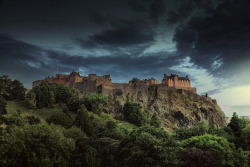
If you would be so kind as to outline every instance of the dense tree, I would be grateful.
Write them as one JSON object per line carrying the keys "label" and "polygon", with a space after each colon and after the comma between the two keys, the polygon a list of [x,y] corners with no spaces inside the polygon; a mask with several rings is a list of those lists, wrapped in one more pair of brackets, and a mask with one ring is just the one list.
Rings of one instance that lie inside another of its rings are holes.
{"label": "dense tree", "polygon": [[154,113],[151,119],[150,124],[152,126],[157,127],[155,128],[160,128],[161,126],[161,121],[157,115],[158,114]]}
{"label": "dense tree", "polygon": [[221,167],[222,165],[222,157],[218,153],[210,151],[198,150],[189,150],[187,151],[183,151],[180,155],[179,157],[181,162],[180,165],[180,167]]}
{"label": "dense tree", "polygon": [[10,78],[6,75],[4,75],[0,77],[0,95],[1,95],[6,99],[8,100],[13,98],[13,97],[10,92],[11,88],[11,84],[12,82]]}
{"label": "dense tree", "polygon": [[138,125],[136,126],[141,126],[148,125],[149,123],[149,115],[148,111],[143,111],[142,107],[137,103],[133,103],[128,101],[124,104],[123,111],[125,120],[129,122]]}
{"label": "dense tree", "polygon": [[90,111],[91,111],[96,114],[101,114],[103,110],[103,107],[108,104],[108,100],[105,96],[98,94],[91,94],[91,95],[83,97],[81,101],[82,101],[81,104],[84,104],[89,112]]}
{"label": "dense tree", "polygon": [[8,124],[7,128],[11,126],[8,125],[17,126],[25,126],[28,122],[28,120],[23,117],[22,117],[18,115],[14,114],[12,115],[8,115],[4,117],[4,122],[7,126]]}
{"label": "dense tree", "polygon": [[36,96],[36,106],[39,108],[49,107],[53,105],[54,103],[54,94],[51,92],[54,91],[54,87],[52,85],[54,84],[50,84],[46,82],[44,82],[42,83],[38,86],[32,89],[34,92]]}
{"label": "dense tree", "polygon": [[194,136],[198,136],[203,135],[207,133],[212,133],[213,135],[214,131],[211,131],[211,128],[203,122],[199,122],[197,123],[193,126],[190,128],[182,128],[178,129],[175,131],[176,135],[176,139],[180,140],[184,140]]}
{"label": "dense tree", "polygon": [[246,124],[245,120],[242,119],[238,117],[238,116],[236,112],[234,112],[229,124],[228,123],[228,127],[230,127],[233,131],[236,137],[240,137],[241,135],[242,129],[245,128]]}
{"label": "dense tree", "polygon": [[85,106],[86,105],[81,105],[81,107],[78,111],[75,119],[75,123],[74,124],[85,132],[86,134],[91,135],[93,131],[93,126],[91,121],[90,118],[89,114]]}
{"label": "dense tree", "polygon": [[56,84],[55,92],[56,92],[55,94],[56,98],[56,102],[59,103],[66,103],[67,101],[70,97],[70,91],[69,87],[67,87],[62,84],[58,84],[57,86]]}
{"label": "dense tree", "polygon": [[44,124],[37,124],[35,125],[30,125],[22,127],[13,126],[9,129],[4,131],[0,139],[0,166],[35,166],[39,167],[46,166],[50,167],[57,166],[69,166],[69,160],[71,153],[75,148],[75,144],[74,140],[70,138],[66,138],[63,134],[63,129],[57,126]]}
{"label": "dense tree", "polygon": [[14,100],[15,99],[24,100],[25,98],[25,92],[26,90],[21,82],[17,80],[14,80],[13,82],[12,80],[10,92],[12,95]]}
{"label": "dense tree", "polygon": [[25,101],[26,106],[31,109],[35,109],[36,107],[36,95],[33,91],[29,91],[27,94]]}
{"label": "dense tree", "polygon": [[72,100],[79,100],[79,91],[73,88],[70,88],[61,84],[53,84],[45,82],[44,82],[37,86],[27,93],[26,100],[25,100],[27,107],[32,109],[37,108],[52,107],[54,104],[59,103],[67,103],[68,108],[73,110],[76,112],[79,106],[75,107],[75,104],[73,104],[74,101]]}
{"label": "dense tree", "polygon": [[75,143],[75,149],[72,153],[70,159],[70,166],[74,167],[78,167],[87,166],[86,159],[86,153],[90,146],[89,143],[89,139],[86,135],[80,128],[74,126],[69,129],[64,131],[64,135],[65,137],[74,139]]}
{"label": "dense tree", "polygon": [[35,124],[39,124],[41,121],[39,118],[33,115],[31,116],[27,116],[26,118],[29,124],[31,125]]}
{"label": "dense tree", "polygon": [[222,156],[222,166],[243,167],[245,166],[247,162],[247,158],[243,155],[243,153],[241,149],[236,150],[233,144],[229,143],[225,138],[221,137],[214,136],[209,134],[204,134],[206,135],[192,137],[186,140],[182,141],[181,145],[184,149],[184,151],[191,150],[202,150],[214,152]]}
{"label": "dense tree", "polygon": [[0,77],[0,95],[1,95],[7,100],[16,100],[14,99],[23,100],[25,97],[25,92],[26,90],[21,82],[17,80],[12,81],[7,75],[4,75]]}
{"label": "dense tree", "polygon": [[49,118],[46,121],[50,124],[52,123],[56,125],[60,125],[64,127],[65,128],[69,128],[71,127],[73,123],[73,119],[68,115],[66,113],[60,112],[58,113],[57,113],[53,115]]}
{"label": "dense tree", "polygon": [[80,109],[81,104],[81,100],[80,102],[79,98],[75,97],[70,97],[72,98],[69,98],[66,104],[67,107],[69,111],[71,111],[75,113],[77,113],[78,109]]}
{"label": "dense tree", "polygon": [[242,143],[241,144],[242,148],[246,150],[250,151],[250,126],[247,127],[243,129],[242,128],[241,139]]}
{"label": "dense tree", "polygon": [[177,154],[178,148],[178,144],[165,132],[161,129],[156,128],[152,127],[142,127],[131,132],[125,139],[121,141],[119,148],[119,155],[118,157],[121,161],[119,166],[142,167],[171,166],[173,167],[178,165]]}
{"label": "dense tree", "polygon": [[5,99],[0,95],[0,115],[7,114],[6,107],[7,103]]}

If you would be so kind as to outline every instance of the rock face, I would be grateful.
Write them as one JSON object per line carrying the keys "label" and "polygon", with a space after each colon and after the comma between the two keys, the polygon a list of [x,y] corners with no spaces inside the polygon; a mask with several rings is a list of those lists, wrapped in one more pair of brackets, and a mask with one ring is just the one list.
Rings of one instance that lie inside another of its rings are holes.
{"label": "rock face", "polygon": [[178,90],[161,84],[155,85],[148,85],[142,84],[136,83],[138,84],[116,84],[111,86],[107,85],[101,85],[98,89],[98,93],[99,93],[107,97],[111,103],[106,112],[118,116],[123,116],[122,108],[126,102],[128,96],[132,102],[139,103],[144,109],[149,110],[151,114],[156,113],[161,119],[162,125],[166,130],[170,130],[182,127],[188,127],[192,126],[195,122],[203,121],[207,123],[216,127],[222,127],[226,125],[225,116],[223,112],[217,104],[215,100],[213,100],[209,97],[205,96],[200,96],[197,94],[184,90]]}

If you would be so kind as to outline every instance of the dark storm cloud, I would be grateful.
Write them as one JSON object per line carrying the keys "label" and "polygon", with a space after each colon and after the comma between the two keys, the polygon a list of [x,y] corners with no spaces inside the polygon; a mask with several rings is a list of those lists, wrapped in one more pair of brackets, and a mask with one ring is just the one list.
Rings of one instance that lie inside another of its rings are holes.
{"label": "dark storm cloud", "polygon": [[156,24],[158,23],[160,18],[165,14],[166,10],[166,5],[164,0],[155,0],[150,6],[150,11],[149,15],[152,22]]}
{"label": "dark storm cloud", "polygon": [[193,16],[205,17],[211,14],[216,6],[222,1],[218,0],[191,0],[187,1],[185,0],[181,0],[177,2],[179,3],[179,4],[177,8],[173,10],[170,10],[168,13],[167,19],[166,19],[168,23],[173,24],[179,23],[186,20],[188,18]]}
{"label": "dark storm cloud", "polygon": [[145,5],[141,2],[137,0],[128,0],[129,6],[130,6],[132,11],[139,12],[147,12],[147,9]]}
{"label": "dark storm cloud", "polygon": [[44,62],[43,61],[43,55],[42,57],[43,50],[38,47],[16,40],[8,36],[6,36],[0,35],[0,61],[1,71],[2,75],[7,74],[12,77],[21,80],[24,84],[28,85],[29,84],[30,85],[35,76],[40,76],[45,73],[43,68],[39,69],[38,67],[45,66]]}
{"label": "dark storm cloud", "polygon": [[5,0],[0,0],[0,7],[3,5],[4,1]]}
{"label": "dark storm cloud", "polygon": [[154,36],[152,31],[150,30],[145,29],[130,25],[130,26],[123,27],[119,27],[111,30],[107,30],[97,34],[89,36],[85,39],[79,38],[76,39],[76,42],[80,44],[83,48],[95,48],[108,46],[119,47],[129,47],[132,45],[145,44],[143,45],[148,44],[152,42],[154,42]]}
{"label": "dark storm cloud", "polygon": [[[245,64],[245,71],[249,67],[249,63],[248,63],[250,59],[249,55],[250,51],[250,30],[249,32],[250,26],[250,2],[247,0],[238,1],[234,0],[225,1],[218,6],[213,12],[212,15],[206,17],[194,16],[185,24],[179,25],[177,29],[174,37],[174,41],[176,41],[178,50],[184,52],[191,57],[191,60],[196,64],[210,71],[215,75],[220,75],[223,77],[228,76],[237,76],[237,68],[241,68]],[[213,66],[217,64],[217,69]]]}

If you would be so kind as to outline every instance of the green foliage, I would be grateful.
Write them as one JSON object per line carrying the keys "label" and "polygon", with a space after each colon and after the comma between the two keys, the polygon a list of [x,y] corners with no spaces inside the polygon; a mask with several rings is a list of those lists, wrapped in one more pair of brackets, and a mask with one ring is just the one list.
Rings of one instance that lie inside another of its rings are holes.
{"label": "green foliage", "polygon": [[75,150],[71,153],[70,162],[70,166],[75,167],[80,166],[78,167],[86,166],[86,159],[85,161],[86,153],[87,151],[90,146],[89,145],[89,139],[86,135],[80,128],[74,126],[69,129],[64,131],[64,135],[65,137],[74,139],[75,143]]}
{"label": "green foliage", "polygon": [[141,81],[141,80],[137,78],[133,78],[133,79],[128,82],[131,83],[140,83]]}
{"label": "green foliage", "polygon": [[69,161],[71,153],[74,150],[75,146],[74,140],[69,138],[64,137],[63,133],[63,129],[57,126],[44,124],[37,124],[35,125],[31,125],[20,127],[14,126],[7,131],[3,131],[3,134],[0,139],[0,151],[0,166],[35,166],[39,167],[46,166],[50,167],[55,166],[69,166]]}
{"label": "green foliage", "polygon": [[21,82],[17,80],[14,80],[13,82],[12,80],[10,93],[13,97],[13,99],[25,100],[23,99],[25,99],[25,92],[26,90]]}
{"label": "green foliage", "polygon": [[12,81],[7,75],[4,75],[0,77],[0,95],[1,95],[7,100],[23,100],[25,97],[25,92],[26,90],[21,82],[17,80]]}
{"label": "green foliage", "polygon": [[27,116],[26,118],[28,122],[30,125],[42,123],[41,122],[39,118],[34,116],[34,115],[30,116]]}
{"label": "green foliage", "polygon": [[54,94],[50,91],[53,91],[53,85],[46,82],[41,83],[39,86],[38,86],[32,89],[32,91],[34,91],[36,98],[36,107],[40,108],[49,107],[52,105],[53,105],[54,99]]}
{"label": "green foliage", "polygon": [[111,130],[115,129],[117,126],[117,124],[113,121],[109,121],[106,123],[106,127]]}
{"label": "green foliage", "polygon": [[50,124],[52,123],[56,125],[60,125],[64,127],[65,128],[69,128],[71,127],[73,123],[73,119],[67,115],[68,114],[61,112],[56,113],[58,114],[53,115],[49,118],[46,121]]}
{"label": "green foliage", "polygon": [[70,98],[69,98],[66,104],[67,108],[71,111],[75,113],[77,113],[78,109],[80,109],[81,104],[81,100],[80,102],[79,98],[72,97]]}
{"label": "green foliage", "polygon": [[83,105],[80,106],[82,107],[78,110],[77,115],[75,119],[75,123],[74,124],[87,134],[90,135],[92,134],[93,125],[90,119],[89,113],[88,112],[85,106]]}
{"label": "green foliage", "polygon": [[242,129],[246,127],[246,123],[245,120],[242,119],[238,117],[237,113],[234,112],[229,124],[228,123],[228,127],[230,127],[233,131],[236,137],[240,137],[241,135]]}
{"label": "green foliage", "polygon": [[6,100],[0,95],[0,115],[2,115],[7,114],[6,106],[7,104]]}
{"label": "green foliage", "polygon": [[181,146],[186,150],[202,150],[214,152],[222,156],[222,166],[227,166],[238,167],[242,166],[243,167],[247,163],[246,158],[243,154],[242,150],[236,150],[233,144],[229,143],[225,138],[221,137],[214,136],[209,134],[204,134],[206,135],[192,137],[188,139],[181,142]]}
{"label": "green foliage", "polygon": [[182,167],[217,167],[221,167],[222,165],[222,157],[218,153],[210,151],[200,150],[188,150],[182,152],[179,157],[181,162],[180,165]]}
{"label": "green foliage", "polygon": [[33,91],[29,91],[27,94],[25,101],[26,106],[31,109],[35,109],[36,107],[36,95]]}
{"label": "green foliage", "polygon": [[55,92],[56,100],[57,103],[66,103],[67,101],[70,97],[70,91],[69,87],[67,87],[62,84],[56,84]]}
{"label": "green foliage", "polygon": [[91,95],[83,97],[82,102],[86,107],[88,111],[91,111],[96,114],[101,114],[103,110],[103,107],[108,104],[108,100],[105,96],[98,94],[91,94]]}
{"label": "green foliage", "polygon": [[25,126],[27,123],[27,119],[24,118],[16,114],[12,114],[14,115],[8,115],[4,117],[3,118],[5,124],[8,125],[23,126]]}
{"label": "green foliage", "polygon": [[[119,142],[118,140],[110,138],[111,137],[103,137],[91,141],[90,145],[91,145],[93,149],[91,150],[95,151],[95,154],[91,155],[93,156],[91,165],[93,166],[98,165],[104,166],[111,167],[117,166],[116,155],[118,150]],[[94,163],[99,162],[96,164]],[[93,161],[94,160],[96,161]]]}
{"label": "green foliage", "polygon": [[143,111],[141,106],[137,103],[127,102],[129,101],[127,101],[124,106],[123,109],[124,116],[125,120],[138,126],[144,126],[149,124],[149,115],[148,111]]}
{"label": "green foliage", "polygon": [[250,151],[250,126],[245,127],[247,128],[242,129],[241,137],[240,137],[242,142],[241,145],[243,149]]}
{"label": "green foliage", "polygon": [[180,140],[184,140],[194,136],[198,136],[203,135],[206,133],[211,133],[210,128],[212,127],[210,127],[203,122],[200,122],[196,123],[193,127],[186,129],[188,128],[182,128],[178,129],[174,132],[176,132],[176,139]]}
{"label": "green foliage", "polygon": [[177,166],[178,164],[177,156],[177,152],[179,148],[177,143],[165,132],[161,129],[156,128],[152,127],[142,127],[136,130],[135,130],[122,140],[119,149],[119,160],[121,160],[119,166],[141,167],[168,166]]}
{"label": "green foliage", "polygon": [[69,104],[69,108],[71,109],[74,104],[72,104],[72,99],[79,99],[79,91],[73,88],[70,88],[65,86],[61,84],[53,84],[45,82],[44,82],[34,88],[28,93],[25,101],[28,108],[34,109],[35,108],[39,108],[52,107],[54,104],[59,103],[65,103]]}
{"label": "green foliage", "polygon": [[161,126],[161,121],[157,115],[158,114],[154,113],[151,119],[150,124],[152,126],[157,127],[155,128],[160,128]]}

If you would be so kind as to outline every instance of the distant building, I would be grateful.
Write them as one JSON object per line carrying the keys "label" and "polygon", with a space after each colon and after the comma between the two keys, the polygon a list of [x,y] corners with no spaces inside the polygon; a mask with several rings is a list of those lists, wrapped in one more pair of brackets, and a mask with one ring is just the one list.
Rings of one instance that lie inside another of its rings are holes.
{"label": "distant building", "polygon": [[[73,87],[87,94],[97,92],[99,86],[104,85],[108,85],[114,88],[115,90],[120,84],[120,86],[124,85],[128,85],[128,83],[119,83],[121,84],[112,83],[110,75],[97,76],[96,74],[90,74],[87,76],[81,76],[78,71],[77,73],[73,70],[69,75],[60,74],[56,74],[56,76],[50,77],[46,77],[46,78],[42,80],[38,80],[33,82],[33,87],[35,87],[39,85],[43,82],[62,84],[66,86]],[[139,83],[135,83],[135,84],[148,85],[160,85],[164,86],[165,85],[168,87],[173,87],[177,89],[182,91],[183,90],[192,91],[190,92],[196,93],[196,88],[192,88],[191,85],[190,81],[188,77],[179,77],[178,75],[172,74],[168,77],[165,73],[161,84],[155,79],[153,78],[141,80]],[[130,85],[132,85],[131,82]]]}
{"label": "distant building", "polygon": [[183,77],[179,77],[179,76],[175,74],[170,74],[172,75],[168,76],[165,74],[164,73],[164,77],[162,81],[162,84],[166,85],[170,87],[175,87],[177,89],[182,89],[194,92],[195,94],[196,92],[196,88],[192,88],[191,85],[190,81],[188,77],[189,76]]}
{"label": "distant building", "polygon": [[80,72],[74,72],[74,70],[69,74],[71,75],[56,74],[56,76],[54,77],[46,77],[45,79],[36,81],[33,82],[33,87],[35,87],[39,85],[43,82],[53,83],[62,84],[66,86],[70,86],[71,87],[76,83],[85,83],[89,81],[92,82],[94,81],[95,82],[97,86],[104,84],[111,84],[111,76],[109,75],[98,76],[95,74],[90,74],[87,76],[82,76],[78,73]]}

